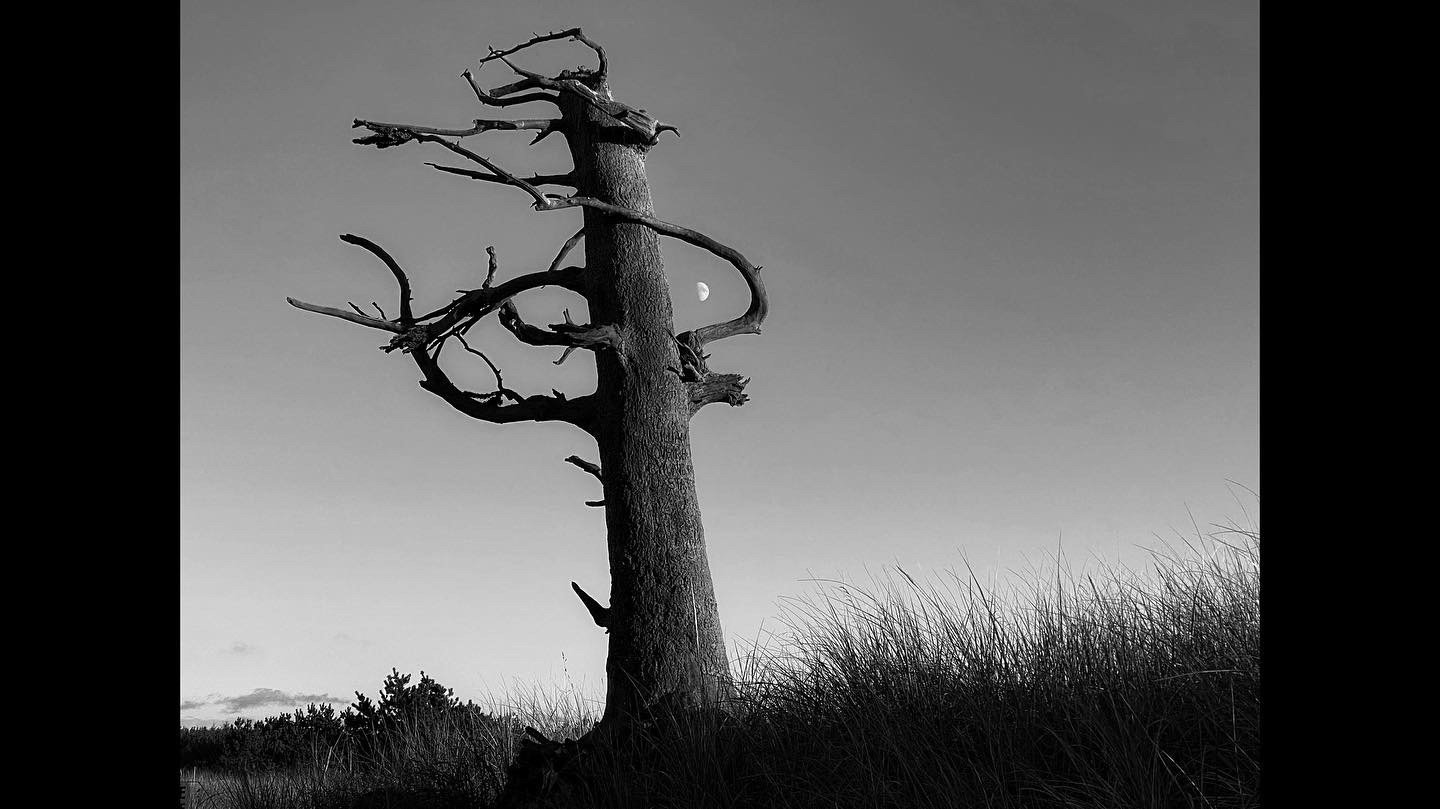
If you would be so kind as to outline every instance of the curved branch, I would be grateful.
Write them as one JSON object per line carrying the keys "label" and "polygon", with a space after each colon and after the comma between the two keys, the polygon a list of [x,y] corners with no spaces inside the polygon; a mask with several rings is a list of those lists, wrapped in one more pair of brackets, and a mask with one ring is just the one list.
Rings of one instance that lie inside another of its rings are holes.
{"label": "curved branch", "polygon": [[411,331],[428,331],[427,340],[433,340],[467,319],[483,317],[496,309],[516,295],[530,289],[551,285],[577,292],[583,291],[585,268],[572,266],[555,271],[545,271],[526,274],[497,285],[469,291],[446,306],[417,319],[423,321],[438,316],[439,320]]}
{"label": "curved branch", "polygon": [[759,273],[762,268],[752,264],[740,252],[697,231],[660,220],[637,211],[588,197],[579,196],[562,198],[551,196],[544,210],[559,210],[570,207],[585,207],[604,212],[649,227],[657,232],[680,240],[705,250],[731,263],[743,277],[751,293],[751,302],[745,313],[731,320],[706,326],[680,335],[676,338],[688,345],[697,356],[707,343],[739,334],[759,334],[764,320],[768,313],[768,297]]}
{"label": "curved branch", "polygon": [[549,330],[527,324],[520,317],[513,301],[507,300],[499,306],[499,319],[502,325],[524,343],[537,346],[567,346],[566,357],[570,349],[583,348],[592,350],[609,349],[618,350],[620,346],[619,332],[612,326],[577,325],[569,321],[569,314],[566,310],[566,323],[552,324]]}
{"label": "curved branch", "polygon": [[604,50],[599,44],[584,36],[581,28],[576,27],[559,32],[551,32],[543,36],[537,35],[530,40],[503,51],[498,51],[492,48],[490,54],[479,61],[480,66],[497,58],[502,58],[540,43],[567,38],[580,42],[591,48],[597,55],[599,62],[599,69],[594,72],[586,71],[584,75],[589,75],[601,80],[606,77],[608,70],[608,64]]}
{"label": "curved branch", "polygon": [[559,105],[559,99],[558,95],[542,92],[538,92],[516,97],[503,98],[484,92],[476,82],[468,69],[460,74],[469,83],[477,98],[484,105],[498,107],[507,107],[534,101],[547,101]]}
{"label": "curved branch", "polygon": [[344,242],[364,248],[381,259],[391,271],[395,277],[399,286],[399,296],[400,314],[399,323],[401,327],[407,329],[413,326],[415,321],[411,305],[411,290],[408,278],[398,264],[385,250],[366,238],[350,234],[342,234],[339,238]]}
{"label": "curved branch", "polygon": [[592,197],[545,195],[532,184],[501,169],[487,159],[443,138],[417,131],[414,127],[357,121],[361,125],[371,129],[375,136],[364,140],[383,148],[413,140],[424,142],[435,142],[484,166],[497,178],[491,180],[516,186],[531,196],[536,210],[552,211],[575,207],[591,208],[647,227],[705,250],[731,263],[743,277],[749,289],[751,300],[746,312],[728,321],[712,324],[684,333],[677,338],[698,356],[705,344],[739,334],[759,334],[768,310],[768,299],[760,273],[761,267],[752,264],[737,250],[693,229],[666,222],[632,209],[599,200]]}
{"label": "curved branch", "polygon": [[438,396],[457,410],[473,418],[499,424],[526,421],[558,421],[572,424],[588,432],[594,413],[593,395],[570,400],[562,396],[536,395],[522,398],[508,405],[500,404],[501,394],[474,394],[457,388],[426,350],[410,351],[425,378],[419,383],[422,388]]}

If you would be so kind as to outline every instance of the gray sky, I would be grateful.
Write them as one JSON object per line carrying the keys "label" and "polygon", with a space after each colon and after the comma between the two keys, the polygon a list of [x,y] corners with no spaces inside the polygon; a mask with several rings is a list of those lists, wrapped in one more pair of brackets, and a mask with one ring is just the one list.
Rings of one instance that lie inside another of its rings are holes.
{"label": "gray sky", "polygon": [[[490,425],[468,419],[418,388],[413,362],[378,351],[385,334],[289,308],[286,295],[330,306],[377,301],[393,315],[394,280],[368,253],[337,241],[347,231],[378,241],[410,269],[418,307],[428,311],[483,278],[485,245],[496,246],[503,278],[544,267],[579,221],[579,212],[534,214],[522,192],[437,173],[423,164],[449,156],[433,145],[381,150],[349,144],[353,117],[459,127],[475,117],[547,116],[547,105],[483,111],[459,75],[486,51],[576,25],[607,48],[615,97],[681,128],[650,153],[648,170],[659,218],[705,231],[763,265],[772,308],[764,333],[715,343],[711,367],[753,377],[746,407],[709,406],[693,422],[696,474],[722,620],[733,642],[774,626],[780,598],[811,591],[810,576],[858,578],[897,563],[913,573],[971,565],[998,577],[1055,551],[1139,565],[1153,536],[1238,515],[1226,479],[1258,488],[1258,7],[1252,2],[1145,0],[977,0],[865,2],[230,2],[187,0],[181,4],[181,719],[276,714],[289,698],[375,692],[388,670],[426,671],[467,699],[520,682],[568,682],[599,693],[606,642],[568,588],[572,578],[597,595],[608,590],[602,514],[582,504],[599,496],[598,483],[562,459],[595,456],[592,440],[565,425]],[[671,239],[662,242],[680,330],[734,316],[746,303],[745,285],[726,263]],[[521,346],[492,322],[470,332],[522,393],[591,391],[594,363],[582,352],[556,368],[556,350]],[[558,137],[529,150],[527,133],[491,132],[466,143],[517,173],[565,171],[570,164]],[[520,64],[543,72],[593,62],[584,46],[565,42],[520,54]],[[579,298],[550,289],[517,300],[530,322],[552,323]],[[456,382],[487,390],[492,377],[479,359],[447,352]],[[477,78],[487,88],[510,81],[508,69],[488,64]]]}

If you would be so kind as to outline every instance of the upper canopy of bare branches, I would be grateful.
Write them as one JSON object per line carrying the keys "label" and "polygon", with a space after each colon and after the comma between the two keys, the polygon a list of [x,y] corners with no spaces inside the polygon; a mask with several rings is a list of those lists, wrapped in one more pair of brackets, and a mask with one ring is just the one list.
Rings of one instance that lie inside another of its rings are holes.
{"label": "upper canopy of bare branches", "polygon": [[[469,290],[442,307],[418,317],[413,314],[409,277],[394,258],[368,238],[346,234],[341,240],[368,250],[388,266],[399,287],[399,315],[390,320],[376,304],[377,318],[352,305],[352,311],[286,299],[296,307],[394,334],[383,350],[412,354],[426,379],[420,384],[466,414],[488,421],[561,420],[584,426],[590,417],[585,411],[588,397],[568,400],[564,395],[524,397],[504,387],[498,367],[463,339],[467,331],[490,312],[499,312],[500,321],[513,336],[527,344],[565,347],[558,364],[577,348],[618,353],[624,363],[622,340],[609,324],[574,324],[569,317],[546,330],[523,322],[510,299],[522,292],[551,284],[583,294],[593,282],[583,266],[560,267],[567,254],[584,235],[583,228],[566,242],[548,268],[495,285],[496,261],[491,247],[488,273],[480,289]],[[528,194],[535,210],[545,212],[579,208],[595,210],[696,246],[730,263],[741,275],[750,292],[750,306],[736,318],[688,331],[675,337],[682,366],[674,370],[690,385],[692,410],[711,402],[744,403],[746,379],[737,374],[712,374],[706,364],[705,344],[738,334],[759,333],[768,311],[768,300],[758,267],[737,250],[702,233],[593,196],[546,193],[540,185],[576,185],[573,173],[517,176],[461,143],[464,138],[494,131],[536,131],[532,144],[556,132],[567,136],[574,123],[563,117],[501,120],[476,118],[467,126],[451,128],[356,119],[353,126],[370,131],[354,143],[385,149],[413,143],[434,143],[480,168],[468,169],[430,163],[435,169],[477,180],[512,186]],[[497,107],[573,96],[639,136],[641,150],[657,142],[660,131],[679,131],[645,112],[613,99],[606,84],[608,63],[604,49],[576,28],[541,35],[501,51],[493,48],[477,63],[503,62],[520,80],[484,92],[469,69],[462,73],[482,105]],[[548,77],[517,66],[509,57],[539,44],[567,39],[585,44],[598,57],[597,69],[579,68]],[[481,394],[459,390],[441,370],[437,360],[447,340],[456,338],[468,352],[481,356],[495,374],[497,391]]]}

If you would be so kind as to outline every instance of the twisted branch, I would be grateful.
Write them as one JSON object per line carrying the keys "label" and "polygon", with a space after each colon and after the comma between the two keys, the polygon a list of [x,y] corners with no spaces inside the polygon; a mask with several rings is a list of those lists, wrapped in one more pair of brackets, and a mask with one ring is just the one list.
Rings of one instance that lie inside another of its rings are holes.
{"label": "twisted branch", "polygon": [[440,397],[455,409],[476,419],[499,424],[527,421],[559,421],[573,424],[587,431],[591,429],[595,406],[592,395],[569,400],[561,396],[538,395],[520,398],[516,397],[512,404],[499,404],[500,397],[492,394],[476,394],[458,389],[425,349],[410,351],[425,377],[419,383],[420,387]]}
{"label": "twisted branch", "polygon": [[739,374],[721,374],[711,373],[699,380],[688,383],[690,402],[690,412],[692,416],[705,405],[720,402],[725,402],[733,407],[745,404],[749,398],[744,389],[750,380]]}
{"label": "twisted branch", "polygon": [[[400,315],[398,322],[370,317],[361,313],[314,305],[288,297],[287,302],[301,309],[397,334],[384,349],[387,353],[397,348],[413,357],[425,378],[418,384],[466,415],[494,423],[510,423],[518,421],[565,421],[589,431],[595,410],[593,395],[568,400],[564,395],[523,397],[504,386],[500,371],[487,356],[465,343],[462,331],[521,291],[550,284],[577,287],[580,268],[569,267],[557,272],[530,273],[497,286],[491,286],[496,268],[494,249],[489,247],[490,265],[483,288],[469,292],[446,307],[418,320],[439,316],[435,323],[417,324],[410,306],[410,286],[407,274],[385,250],[364,237],[343,234],[341,240],[367,249],[383,261],[393,274],[400,289]],[[446,340],[453,335],[467,350],[482,357],[496,375],[497,391],[485,395],[458,389],[436,362]],[[435,346],[434,356],[428,349]]]}
{"label": "twisted branch", "polygon": [[582,79],[564,75],[552,79],[519,67],[503,56],[496,56],[524,79],[489,91],[491,97],[502,97],[525,89],[542,88],[575,95],[621,124],[641,134],[647,145],[656,145],[660,132],[671,131],[680,136],[678,128],[672,125],[662,123],[646,112],[610,98],[607,91],[603,93],[591,87]]}
{"label": "twisted branch", "polygon": [[731,263],[743,277],[751,293],[751,303],[743,314],[731,320],[702,327],[679,335],[677,339],[687,345],[697,357],[707,343],[739,334],[759,334],[764,320],[768,313],[768,298],[759,273],[762,268],[752,264],[739,251],[695,230],[663,221],[631,209],[583,196],[561,197],[550,195],[543,211],[560,210],[571,207],[585,207],[611,214],[627,221],[644,225],[661,234],[675,238],[705,250]]}
{"label": "twisted branch", "polygon": [[596,52],[599,62],[599,69],[593,72],[583,69],[585,74],[602,81],[606,78],[608,70],[608,64],[604,50],[599,44],[584,36],[581,28],[576,27],[559,32],[551,32],[544,36],[536,35],[530,40],[506,50],[500,51],[490,48],[490,54],[480,59],[478,64],[482,65],[492,60],[513,54],[519,51],[544,42],[568,38],[574,41],[579,41]]}
{"label": "twisted branch", "polygon": [[607,325],[574,324],[570,319],[569,312],[565,311],[566,323],[550,324],[549,330],[527,324],[520,316],[512,301],[507,300],[500,305],[498,316],[501,324],[523,343],[538,346],[564,346],[567,350],[555,364],[561,364],[575,348],[584,348],[592,350],[609,349],[616,350],[620,349],[620,335],[613,326]]}

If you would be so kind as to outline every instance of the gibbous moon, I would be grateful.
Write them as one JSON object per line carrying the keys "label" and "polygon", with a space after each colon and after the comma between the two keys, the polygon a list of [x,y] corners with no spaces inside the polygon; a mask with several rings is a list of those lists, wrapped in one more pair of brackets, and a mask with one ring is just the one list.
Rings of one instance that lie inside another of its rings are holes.
{"label": "gibbous moon", "polygon": [[699,300],[703,302],[709,297],[709,288],[704,282],[697,282],[696,287]]}

